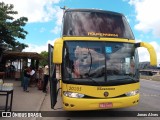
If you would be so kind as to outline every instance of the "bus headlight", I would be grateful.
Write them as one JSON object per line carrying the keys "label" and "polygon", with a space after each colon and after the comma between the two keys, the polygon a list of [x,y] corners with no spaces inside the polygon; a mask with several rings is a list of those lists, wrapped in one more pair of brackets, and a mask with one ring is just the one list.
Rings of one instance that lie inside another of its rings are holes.
{"label": "bus headlight", "polygon": [[84,94],[77,93],[66,91],[62,93],[65,94],[63,95],[69,97],[74,98],[83,98],[84,96]]}
{"label": "bus headlight", "polygon": [[133,96],[139,93],[139,90],[135,90],[133,91],[131,91],[124,94],[127,96]]}

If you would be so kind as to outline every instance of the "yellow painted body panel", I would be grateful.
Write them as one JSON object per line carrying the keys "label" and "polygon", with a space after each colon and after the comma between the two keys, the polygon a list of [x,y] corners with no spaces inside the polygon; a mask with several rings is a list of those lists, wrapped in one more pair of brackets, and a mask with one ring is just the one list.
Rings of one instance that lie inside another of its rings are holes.
{"label": "yellow painted body panel", "polygon": [[[121,108],[133,106],[138,104],[139,98],[139,94],[137,94],[137,95],[129,97],[118,98],[104,99],[80,99],[72,98],[64,97],[63,95],[63,103],[64,103],[63,105],[64,110],[69,111],[87,110],[95,110],[108,109]],[[113,106],[112,108],[99,108],[99,104],[102,103],[106,103],[108,102],[112,102]],[[70,104],[67,106],[64,105],[66,103]],[[74,105],[73,106],[73,107],[70,106]]]}
{"label": "yellow painted body panel", "polygon": [[[119,96],[124,94],[124,93],[139,89],[140,88],[140,84],[138,83],[123,85],[117,86],[94,86],[80,85],[66,84],[62,83],[62,90],[63,108],[66,110],[72,110],[70,111],[79,110],[92,110],[103,109],[107,109],[109,108],[99,108],[99,104],[101,103],[112,102],[113,106],[113,107],[108,109],[126,107],[133,106],[137,104],[138,104],[139,98],[139,94],[135,95],[136,96],[124,97],[117,97]],[[68,91],[85,94],[86,95],[92,97],[90,98],[70,98],[63,95],[63,91]],[[108,97],[104,97],[104,92],[107,92],[105,91],[109,92],[109,96]],[[99,87],[106,90],[98,90]],[[74,88],[78,88],[79,89],[74,89]],[[67,104],[68,104],[68,106],[64,105]]]}

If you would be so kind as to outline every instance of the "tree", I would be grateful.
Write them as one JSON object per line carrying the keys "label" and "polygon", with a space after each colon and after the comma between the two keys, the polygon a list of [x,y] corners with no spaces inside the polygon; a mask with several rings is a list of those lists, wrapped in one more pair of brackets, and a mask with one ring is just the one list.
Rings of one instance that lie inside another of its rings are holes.
{"label": "tree", "polygon": [[42,66],[49,64],[48,63],[48,52],[44,51],[43,51],[39,54],[45,59],[40,60],[40,61],[39,65]]}
{"label": "tree", "polygon": [[23,28],[26,24],[28,22],[28,18],[24,17],[21,17],[17,19],[14,19],[13,15],[19,14],[18,13],[18,12],[13,10],[14,6],[13,4],[5,4],[4,2],[0,2],[0,50],[3,51],[8,48],[10,48],[15,51],[19,50],[22,51],[25,47],[29,47],[25,44],[21,43],[16,40],[17,38],[24,39],[25,39],[25,38],[28,33],[28,32],[23,29]]}

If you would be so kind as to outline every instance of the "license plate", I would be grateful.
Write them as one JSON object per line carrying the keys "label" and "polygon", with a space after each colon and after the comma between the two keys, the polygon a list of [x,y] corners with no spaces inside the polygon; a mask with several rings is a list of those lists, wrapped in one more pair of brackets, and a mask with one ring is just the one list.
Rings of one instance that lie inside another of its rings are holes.
{"label": "license plate", "polygon": [[108,102],[106,103],[101,103],[99,104],[99,108],[112,108],[113,106],[112,102]]}

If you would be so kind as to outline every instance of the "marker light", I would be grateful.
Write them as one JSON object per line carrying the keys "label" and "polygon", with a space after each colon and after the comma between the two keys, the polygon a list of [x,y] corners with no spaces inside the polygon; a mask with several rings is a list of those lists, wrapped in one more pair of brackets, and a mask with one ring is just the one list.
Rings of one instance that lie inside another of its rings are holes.
{"label": "marker light", "polygon": [[74,98],[83,98],[84,96],[84,94],[77,93],[66,91],[62,93],[65,94],[63,95],[69,97]]}
{"label": "marker light", "polygon": [[132,91],[125,93],[127,97],[128,96],[133,96],[139,93],[139,90],[136,90]]}

